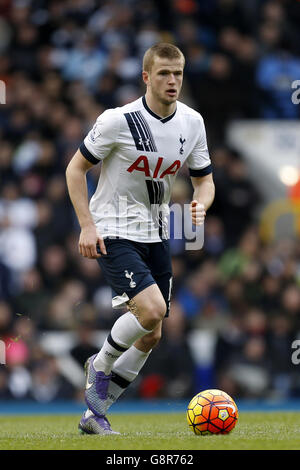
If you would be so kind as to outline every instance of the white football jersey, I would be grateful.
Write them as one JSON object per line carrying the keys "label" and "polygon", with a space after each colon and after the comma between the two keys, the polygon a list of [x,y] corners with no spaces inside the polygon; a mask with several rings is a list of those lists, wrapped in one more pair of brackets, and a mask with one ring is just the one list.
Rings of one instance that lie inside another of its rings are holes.
{"label": "white football jersey", "polygon": [[206,134],[202,116],[190,107],[178,101],[175,112],[164,118],[159,117],[148,106],[144,96],[124,106],[104,111],[97,119],[95,124],[80,146],[80,150],[84,157],[95,164],[102,160],[101,174],[96,190],[90,201],[90,211],[100,235],[104,237],[119,237],[140,242],[158,242],[167,237],[168,231],[167,224],[172,185],[180,168],[186,161],[192,176],[202,176],[211,173],[211,163],[207,145]]}

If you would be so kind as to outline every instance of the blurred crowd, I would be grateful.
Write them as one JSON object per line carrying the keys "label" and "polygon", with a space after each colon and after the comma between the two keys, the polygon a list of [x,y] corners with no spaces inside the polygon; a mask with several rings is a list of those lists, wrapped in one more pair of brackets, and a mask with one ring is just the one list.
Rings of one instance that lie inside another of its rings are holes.
{"label": "blurred crowd", "polygon": [[[185,81],[181,99],[199,111],[205,119],[216,185],[216,199],[206,218],[204,248],[198,252],[185,250],[185,240],[171,239],[174,276],[173,298],[170,317],[164,322],[164,334],[160,345],[154,350],[139,377],[124,396],[146,398],[161,397],[188,398],[202,388],[218,387],[237,397],[283,397],[300,396],[300,380],[291,359],[293,341],[300,332],[300,242],[296,239],[284,239],[266,243],[259,238],[259,208],[264,202],[249,174],[243,156],[226,144],[226,124],[232,119],[298,119],[300,107],[291,103],[291,83],[300,77],[300,3],[292,0],[198,0],[159,1],[143,0],[0,0],[0,78],[6,85],[6,105],[0,105],[0,338],[6,343],[6,366],[0,366],[0,399],[30,399],[47,402],[56,399],[82,399],[82,389],[62,374],[56,355],[43,348],[41,338],[49,332],[73,332],[75,340],[69,355],[79,366],[102,346],[93,341],[93,331],[107,331],[120,313],[111,309],[111,295],[96,261],[80,257],[78,250],[79,227],[67,194],[64,170],[99,114],[108,108],[122,105],[142,95],[141,62],[145,50],[156,42],[169,41],[179,45],[186,57]],[[188,338],[195,331],[209,331],[214,337],[212,357],[205,366],[199,366]],[[187,170],[182,169],[175,184],[172,201],[183,205],[191,201],[192,191]],[[95,190],[101,167],[97,164],[87,175],[89,195]]]}

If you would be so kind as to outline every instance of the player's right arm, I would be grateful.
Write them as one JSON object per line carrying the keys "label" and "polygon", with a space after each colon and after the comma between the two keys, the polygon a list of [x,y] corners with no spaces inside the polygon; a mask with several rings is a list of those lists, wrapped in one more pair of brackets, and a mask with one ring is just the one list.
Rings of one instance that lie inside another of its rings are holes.
{"label": "player's right arm", "polygon": [[81,150],[77,150],[68,165],[66,171],[66,180],[70,198],[77,216],[81,230],[79,241],[79,251],[82,256],[93,259],[98,258],[101,256],[97,251],[97,244],[99,244],[101,253],[106,254],[106,250],[104,242],[100,235],[98,233],[90,212],[88,202],[88,192],[87,187],[86,174],[95,164],[90,162],[82,155]]}

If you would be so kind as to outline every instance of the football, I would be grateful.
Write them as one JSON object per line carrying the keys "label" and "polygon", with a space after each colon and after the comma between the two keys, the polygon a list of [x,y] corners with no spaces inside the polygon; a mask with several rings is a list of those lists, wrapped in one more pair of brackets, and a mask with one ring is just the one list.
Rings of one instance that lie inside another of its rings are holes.
{"label": "football", "polygon": [[225,392],[217,389],[210,389],[198,393],[190,402],[187,409],[187,419],[189,427],[191,428],[196,435],[219,434],[228,434],[235,426],[238,419],[238,409],[236,404],[232,398]]}

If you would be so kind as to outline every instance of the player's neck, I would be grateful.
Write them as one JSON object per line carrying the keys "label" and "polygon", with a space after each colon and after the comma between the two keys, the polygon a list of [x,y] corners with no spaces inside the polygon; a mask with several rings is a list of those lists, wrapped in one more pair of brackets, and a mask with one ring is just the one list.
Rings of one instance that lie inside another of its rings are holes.
{"label": "player's neck", "polygon": [[165,104],[160,102],[151,95],[150,93],[146,92],[145,97],[147,105],[151,110],[151,111],[162,118],[165,118],[171,115],[176,110],[176,106],[177,106],[176,102],[168,104]]}

